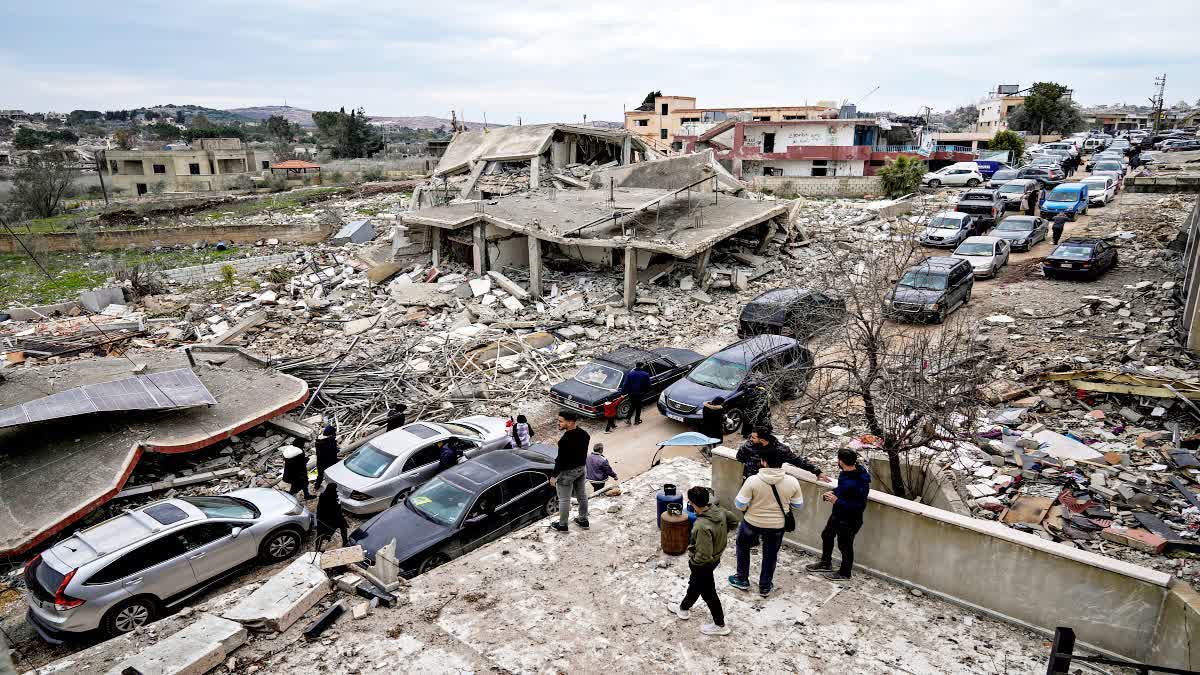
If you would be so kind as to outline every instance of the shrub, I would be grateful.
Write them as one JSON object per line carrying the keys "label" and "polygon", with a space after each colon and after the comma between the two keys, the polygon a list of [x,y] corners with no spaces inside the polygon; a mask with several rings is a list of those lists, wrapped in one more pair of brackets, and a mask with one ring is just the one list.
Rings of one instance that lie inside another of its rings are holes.
{"label": "shrub", "polygon": [[254,180],[249,176],[244,174],[237,177],[233,184],[233,188],[237,190],[253,190],[255,186]]}
{"label": "shrub", "polygon": [[378,167],[372,167],[362,172],[362,176],[363,180],[369,182],[380,181],[384,179],[385,175],[382,169]]}
{"label": "shrub", "polygon": [[166,287],[158,273],[159,269],[157,265],[149,262],[131,265],[119,261],[115,258],[111,258],[108,264],[109,270],[115,282],[123,285],[127,282],[135,297],[165,293]]}
{"label": "shrub", "polygon": [[286,177],[279,175],[272,175],[266,182],[265,186],[273,193],[287,190],[289,187]]}
{"label": "shrub", "polygon": [[894,198],[917,191],[920,186],[921,180],[926,170],[924,162],[918,158],[902,155],[895,158],[877,172],[881,179],[883,189],[888,197]]}
{"label": "shrub", "polygon": [[236,279],[236,271],[231,265],[225,264],[220,268],[223,283],[227,286],[231,287]]}
{"label": "shrub", "polygon": [[281,285],[286,283],[291,280],[293,274],[285,268],[277,267],[269,270],[267,277],[270,282],[274,284]]}
{"label": "shrub", "polygon": [[344,180],[344,176],[343,172],[335,170],[329,174],[330,180],[334,183],[340,183]]}

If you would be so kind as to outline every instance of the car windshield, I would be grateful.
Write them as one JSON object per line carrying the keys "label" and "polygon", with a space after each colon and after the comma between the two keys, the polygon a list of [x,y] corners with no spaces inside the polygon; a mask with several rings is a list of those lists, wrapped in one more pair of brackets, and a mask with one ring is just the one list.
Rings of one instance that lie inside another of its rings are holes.
{"label": "car windshield", "polygon": [[910,270],[905,273],[899,282],[899,286],[922,290],[945,290],[947,282],[947,278],[945,274],[941,272],[937,272],[917,270]]}
{"label": "car windshield", "polygon": [[440,477],[435,477],[410,495],[406,502],[415,511],[436,522],[446,526],[453,526],[467,507],[472,495],[466,490],[452,484]]}
{"label": "car windshield", "polygon": [[960,229],[963,219],[944,216],[934,216],[929,222],[928,227],[935,229],[948,229],[955,230]]}
{"label": "car windshield", "polygon": [[1046,197],[1047,201],[1054,202],[1074,202],[1078,200],[1079,192],[1074,190],[1055,189]]}
{"label": "car windshield", "polygon": [[994,173],[992,177],[993,180],[1007,180],[1015,178],[1017,174],[1017,170],[999,170]]}
{"label": "car windshield", "polygon": [[999,190],[1002,193],[1019,193],[1023,192],[1025,188],[1024,184],[1018,183],[1009,183],[1000,187]]}
{"label": "car windshield", "polygon": [[1011,218],[1003,221],[997,226],[996,230],[1006,232],[1025,232],[1034,230],[1034,223],[1031,221],[1020,220]]}
{"label": "car windshield", "polygon": [[482,435],[477,430],[459,423],[448,422],[440,424],[456,436],[475,439],[481,439]]}
{"label": "car windshield", "polygon": [[252,519],[258,517],[259,511],[252,505],[239,499],[226,496],[197,496],[193,497],[180,497],[181,500],[194,506],[208,517],[216,518]]}
{"label": "car windshield", "polygon": [[1095,165],[1094,170],[1097,171],[1121,171],[1121,164],[1117,162],[1100,162]]}
{"label": "car windshield", "polygon": [[688,375],[688,379],[694,383],[720,390],[735,390],[747,374],[747,368],[745,364],[722,360],[714,356],[705,360]]}
{"label": "car windshield", "polygon": [[955,250],[955,254],[967,256],[989,256],[993,254],[993,245],[985,242],[964,242]]}
{"label": "car windshield", "polygon": [[616,369],[598,364],[593,363],[586,366],[575,375],[575,380],[588,385],[611,391],[615,391],[619,388],[623,378],[623,373]]}
{"label": "car windshield", "polygon": [[344,466],[349,470],[359,475],[370,478],[377,478],[382,475],[395,459],[395,457],[382,451],[370,443],[366,443],[344,460]]}
{"label": "car windshield", "polygon": [[1052,253],[1052,257],[1073,260],[1086,260],[1090,259],[1092,250],[1090,246],[1076,245],[1061,245]]}

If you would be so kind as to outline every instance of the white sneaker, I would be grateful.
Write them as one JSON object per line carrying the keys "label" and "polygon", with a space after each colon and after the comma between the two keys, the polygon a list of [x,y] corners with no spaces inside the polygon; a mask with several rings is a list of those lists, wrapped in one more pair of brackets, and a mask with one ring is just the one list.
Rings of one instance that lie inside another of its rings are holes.
{"label": "white sneaker", "polygon": [[673,602],[668,602],[667,605],[668,610],[675,614],[680,619],[686,620],[690,619],[690,610],[685,610],[681,609],[680,604]]}
{"label": "white sneaker", "polygon": [[728,626],[719,626],[710,623],[702,625],[700,631],[702,634],[712,636],[722,636],[729,635],[731,631]]}

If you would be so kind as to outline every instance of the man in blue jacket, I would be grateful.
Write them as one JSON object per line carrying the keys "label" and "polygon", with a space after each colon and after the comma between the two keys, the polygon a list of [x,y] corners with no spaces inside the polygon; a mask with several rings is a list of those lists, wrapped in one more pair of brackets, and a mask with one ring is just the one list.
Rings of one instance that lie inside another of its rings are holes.
{"label": "man in blue jacket", "polygon": [[[825,501],[832,503],[832,512],[822,533],[822,554],[820,560],[807,566],[808,571],[823,571],[831,580],[846,580],[850,578],[853,564],[853,541],[863,523],[863,516],[867,503],[870,486],[870,474],[858,461],[857,453],[848,449],[838,451],[838,463],[840,471],[836,487],[822,496]],[[832,551],[835,539],[841,554],[841,563],[837,573],[832,570]]]}
{"label": "man in blue jacket", "polygon": [[644,363],[638,362],[627,375],[621,392],[628,397],[631,406],[629,416],[626,420],[627,425],[632,424],[642,424],[641,411],[644,395],[651,389],[650,375]]}

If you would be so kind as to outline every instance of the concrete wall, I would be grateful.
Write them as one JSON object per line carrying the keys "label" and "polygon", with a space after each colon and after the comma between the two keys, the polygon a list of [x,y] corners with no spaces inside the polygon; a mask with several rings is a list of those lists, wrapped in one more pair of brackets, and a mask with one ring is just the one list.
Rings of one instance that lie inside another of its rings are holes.
{"label": "concrete wall", "polygon": [[788,147],[795,146],[850,146],[854,144],[854,136],[855,124],[841,123],[832,119],[829,124],[817,123],[793,124],[784,123],[779,126],[756,126],[748,125],[744,127],[744,146],[762,148],[764,133],[775,133],[774,147],[776,152],[781,152]]}
{"label": "concrete wall", "polygon": [[876,176],[803,177],[777,176],[756,176],[750,179],[752,189],[759,191],[769,189],[776,193],[818,197],[842,197],[855,198],[867,195],[882,195],[883,191],[881,179]]}
{"label": "concrete wall", "polygon": [[1136,176],[1128,178],[1125,182],[1125,190],[1131,193],[1200,193],[1200,174],[1178,175],[1161,174],[1154,176]]}
{"label": "concrete wall", "polygon": [[865,162],[861,160],[840,161],[836,160],[825,160],[823,164],[814,164],[815,160],[743,160],[743,176],[748,178],[762,175],[765,168],[782,169],[784,177],[812,177],[814,168],[823,167],[835,177],[849,176],[863,176],[865,172]]}
{"label": "concrete wall", "polygon": [[[1181,595],[1177,601],[1168,600],[1172,576],[1041,539],[990,521],[973,519],[872,490],[863,527],[855,542],[856,567],[991,615],[1051,635],[1057,626],[1072,626],[1079,640],[1093,648],[1136,660],[1187,668],[1194,661],[1187,638],[1197,632],[1196,605],[1191,596]],[[797,530],[787,536],[788,543],[816,552],[820,547],[820,533],[829,515],[829,505],[819,498],[830,486],[800,475],[806,505],[797,518]],[[741,483],[741,467],[731,449],[714,449],[712,486],[722,504],[732,504]]]}
{"label": "concrete wall", "polygon": [[231,267],[239,274],[245,274],[290,263],[296,259],[296,254],[278,254],[274,255],[234,259],[202,265],[171,269],[162,271],[160,275],[169,280],[184,284],[192,284],[201,283],[221,278],[225,266]]}
{"label": "concrete wall", "polygon": [[[97,230],[94,245],[95,250],[112,250],[128,248],[147,248],[159,245],[191,244],[200,241],[224,241],[231,244],[251,243],[262,239],[275,238],[284,241],[311,243],[326,240],[333,232],[334,227],[317,223],[306,223],[284,226],[262,225],[207,225],[172,228],[153,228],[130,230]],[[78,236],[72,232],[38,234],[42,238],[48,251],[80,251]],[[15,253],[21,250],[16,240],[10,235],[0,235],[0,253]]]}

